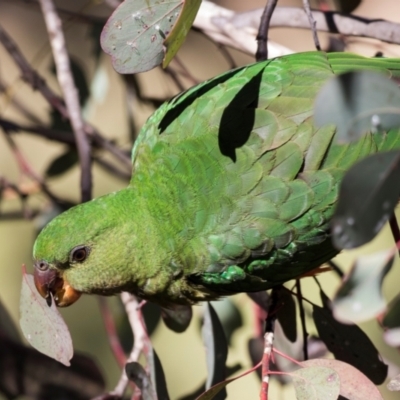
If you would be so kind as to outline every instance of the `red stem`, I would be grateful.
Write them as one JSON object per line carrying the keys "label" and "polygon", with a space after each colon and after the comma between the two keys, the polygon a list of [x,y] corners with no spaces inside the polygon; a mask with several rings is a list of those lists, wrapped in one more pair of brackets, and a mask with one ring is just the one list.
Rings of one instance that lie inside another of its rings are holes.
{"label": "red stem", "polygon": [[106,331],[110,347],[120,367],[124,369],[127,359],[125,353],[122,347],[118,336],[116,327],[114,319],[112,314],[108,306],[107,301],[104,297],[99,297],[99,304],[101,313]]}

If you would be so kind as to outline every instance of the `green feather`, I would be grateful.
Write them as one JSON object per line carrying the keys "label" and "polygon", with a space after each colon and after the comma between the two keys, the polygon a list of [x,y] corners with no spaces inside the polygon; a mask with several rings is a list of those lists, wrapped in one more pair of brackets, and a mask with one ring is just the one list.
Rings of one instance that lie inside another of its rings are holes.
{"label": "green feather", "polygon": [[[115,194],[111,194],[74,208],[52,221],[38,237],[34,251],[35,259],[46,260],[55,268],[62,269],[64,276],[75,289],[88,293],[112,294],[122,290],[129,290],[144,298],[164,304],[179,303],[185,304],[243,291],[265,290],[314,269],[335,255],[329,236],[328,224],[337,201],[338,186],[346,170],[366,155],[400,147],[399,130],[393,130],[384,135],[367,134],[355,143],[340,145],[333,142],[335,131],[333,126],[314,128],[312,117],[314,99],[323,84],[335,73],[363,69],[380,71],[400,77],[400,60],[370,59],[343,53],[310,52],[292,55],[254,64],[228,72],[182,93],[158,109],[145,124],[132,150],[133,174],[129,187]],[[67,260],[73,246],[87,244],[92,248],[85,263],[74,265]]]}

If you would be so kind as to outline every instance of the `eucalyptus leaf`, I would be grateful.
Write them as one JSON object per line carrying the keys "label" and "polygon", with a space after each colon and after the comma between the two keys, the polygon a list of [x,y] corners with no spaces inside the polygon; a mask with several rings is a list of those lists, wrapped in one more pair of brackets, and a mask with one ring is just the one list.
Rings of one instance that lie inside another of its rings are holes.
{"label": "eucalyptus leaf", "polygon": [[147,360],[149,364],[151,381],[157,395],[157,400],[169,400],[169,396],[164,372],[159,358],[153,347],[151,348],[147,357]]}
{"label": "eucalyptus leaf", "polygon": [[150,379],[143,367],[137,362],[130,362],[126,364],[125,369],[127,375],[129,379],[137,385],[141,391],[141,396],[142,400],[158,400],[151,383]]}
{"label": "eucalyptus leaf", "polygon": [[193,313],[191,306],[183,305],[175,305],[168,308],[161,308],[161,316],[164,322],[167,327],[175,332],[179,333],[183,332],[187,329],[191,322]]}
{"label": "eucalyptus leaf", "polygon": [[[206,358],[208,374],[206,385],[206,389],[208,389],[219,382],[224,381],[226,368],[225,366],[228,352],[227,341],[220,321],[214,309],[208,301],[205,305],[204,320],[202,330],[202,335],[206,350]],[[222,388],[215,399],[226,399],[226,391]]]}
{"label": "eucalyptus leaf", "polygon": [[230,344],[233,333],[239,328],[243,325],[243,322],[241,314],[239,310],[232,300],[228,297],[211,303],[221,323],[228,345]]}
{"label": "eucalyptus leaf", "polygon": [[363,331],[356,325],[350,325],[342,324],[333,317],[332,313],[327,304],[328,300],[322,291],[321,296],[324,304],[323,308],[313,304],[313,318],[320,338],[334,355],[336,359],[343,361],[355,367],[368,377],[371,381],[378,385],[383,383],[386,378],[388,369],[387,365],[383,363],[379,354],[373,343]]}
{"label": "eucalyptus leaf", "polygon": [[388,79],[385,75],[369,71],[358,71],[356,72],[348,72],[334,77],[325,84],[318,94],[315,101],[314,112],[315,124],[319,126],[334,124],[337,128],[335,139],[340,142],[347,142],[356,140],[369,131],[386,131],[400,126],[400,90],[395,82]]}
{"label": "eucalyptus leaf", "polygon": [[339,289],[332,303],[333,314],[336,319],[344,323],[359,323],[375,317],[384,312],[386,308],[386,302],[382,295],[382,281],[385,276],[392,267],[396,249],[390,249],[371,254],[358,257],[355,264]]}
{"label": "eucalyptus leaf", "polygon": [[46,177],[54,177],[66,172],[79,162],[77,161],[79,160],[77,150],[73,148],[70,148],[60,156],[52,160],[46,170]]}
{"label": "eucalyptus leaf", "polygon": [[374,238],[391,216],[398,201],[400,190],[400,151],[391,151],[372,155],[367,157],[352,167],[346,174],[340,186],[339,199],[336,210],[331,222],[334,246],[340,249],[347,249],[361,246]]}
{"label": "eucalyptus leaf", "polygon": [[302,365],[306,367],[316,367],[316,366],[329,368],[335,371],[338,375],[340,379],[340,395],[347,399],[356,400],[383,400],[383,399],[379,391],[372,381],[368,379],[365,375],[351,365],[338,360],[326,359],[314,359],[301,362]]}
{"label": "eucalyptus leaf", "polygon": [[147,71],[163,63],[164,68],[168,64],[183,42],[192,24],[202,0],[125,0],[113,13],[104,27],[101,36],[101,45],[104,51],[111,56],[112,64],[116,71],[123,74]]}
{"label": "eucalyptus leaf", "polygon": [[296,309],[296,304],[291,293],[283,287],[279,289],[279,296],[278,294],[279,302],[277,308],[277,318],[287,339],[288,339],[292,342],[295,342],[297,338],[297,332]]}
{"label": "eucalyptus leaf", "polygon": [[396,347],[400,347],[400,296],[398,296],[391,301],[388,307],[388,311],[384,317],[382,323],[382,325],[386,328],[384,334],[384,341],[391,346]]}
{"label": "eucalyptus leaf", "polygon": [[47,355],[68,366],[73,355],[73,349],[72,340],[67,326],[57,308],[53,300],[50,307],[49,307],[46,301],[37,291],[34,282],[33,275],[27,274],[24,266],[20,300],[20,326],[25,337],[32,346],[42,353]]}
{"label": "eucalyptus leaf", "polygon": [[393,391],[400,391],[400,374],[390,380],[387,385],[388,390]]}
{"label": "eucalyptus leaf", "polygon": [[333,369],[325,367],[305,367],[297,370],[291,374],[296,393],[297,400],[335,400],[338,398],[340,391],[340,380],[338,375]]}

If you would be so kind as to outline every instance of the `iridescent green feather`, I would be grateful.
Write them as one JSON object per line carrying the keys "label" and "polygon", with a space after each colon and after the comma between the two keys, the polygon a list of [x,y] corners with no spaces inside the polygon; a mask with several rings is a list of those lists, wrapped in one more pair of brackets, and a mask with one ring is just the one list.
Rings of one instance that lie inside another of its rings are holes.
{"label": "iridescent green feather", "polygon": [[[189,280],[210,287],[219,293],[265,289],[313,269],[336,254],[330,243],[327,229],[337,197],[338,184],[345,171],[359,159],[374,152],[400,146],[398,131],[390,132],[387,137],[368,134],[358,142],[344,146],[333,144],[334,127],[314,128],[312,119],[313,101],[321,86],[335,73],[356,69],[373,69],[399,75],[400,65],[398,61],[366,58],[347,54],[304,53],[255,64],[221,76],[192,89],[166,104],[154,114],[143,128],[141,136],[133,151],[134,171],[131,185],[149,198],[149,214],[160,215],[158,208],[168,211],[158,221],[161,235],[174,238],[175,252],[182,269]],[[238,143],[230,157],[221,154],[221,133],[224,140]],[[243,131],[250,123],[252,127],[247,140],[242,144]],[[221,129],[221,124],[229,129],[229,135]],[[139,162],[146,153],[146,164]],[[164,201],[155,201],[160,196]],[[161,181],[166,185],[158,186]]]}
{"label": "iridescent green feather", "polygon": [[[341,146],[333,142],[334,126],[315,128],[312,117],[314,99],[323,84],[336,73],[360,69],[371,69],[400,77],[400,60],[369,59],[349,54],[312,52],[293,55],[250,65],[224,74],[182,93],[158,109],[145,124],[133,148],[133,173],[131,183],[127,188],[73,208],[55,219],[42,231],[35,244],[34,253],[35,260],[44,260],[53,268],[62,270],[63,277],[74,289],[86,293],[114,294],[124,289],[164,305],[214,299],[230,293],[262,290],[297,277],[315,268],[337,254],[330,241],[328,225],[337,200],[339,184],[346,170],[368,154],[400,147],[400,131],[393,130],[384,135],[367,134],[357,142]],[[91,251],[84,263],[71,262],[71,248],[84,245]]]}

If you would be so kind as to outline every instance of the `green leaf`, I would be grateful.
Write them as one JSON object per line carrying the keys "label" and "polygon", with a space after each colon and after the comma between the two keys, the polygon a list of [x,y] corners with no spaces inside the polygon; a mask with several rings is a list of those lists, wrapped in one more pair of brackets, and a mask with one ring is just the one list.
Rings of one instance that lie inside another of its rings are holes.
{"label": "green leaf", "polygon": [[141,391],[141,398],[144,400],[157,400],[157,397],[151,384],[149,377],[143,367],[137,362],[130,362],[125,365],[125,370],[129,380],[133,382],[138,386]]}
{"label": "green leaf", "polygon": [[[225,335],[220,321],[214,309],[208,301],[205,305],[204,320],[202,330],[202,335],[206,350],[206,358],[208,374],[206,385],[206,389],[208,389],[212,386],[224,380],[226,367],[225,367],[228,351]],[[224,390],[218,393],[218,397],[216,399],[226,399],[226,391]]]}
{"label": "green leaf", "polygon": [[77,150],[72,148],[70,148],[64,153],[60,156],[52,160],[50,164],[47,168],[45,173],[47,177],[54,177],[60,175],[64,173],[74,166],[79,160]]}
{"label": "green leaf", "polygon": [[349,274],[345,277],[342,285],[339,289],[332,303],[333,314],[336,319],[344,323],[357,323],[362,322],[377,316],[385,311],[386,307],[386,302],[382,295],[381,287],[383,279],[392,266],[397,249],[392,249],[381,251],[376,253],[358,257],[354,265]]}
{"label": "green leaf", "polygon": [[400,174],[400,151],[392,151],[375,154],[367,157],[352,167],[346,174],[340,186],[339,199],[336,210],[331,222],[334,246],[340,249],[346,249],[360,246],[372,240],[391,216],[398,201],[400,188],[399,178]]}
{"label": "green leaf", "polygon": [[153,347],[151,348],[147,356],[147,362],[149,363],[150,375],[153,386],[157,395],[157,400],[169,400],[169,396],[164,372],[159,358]]}
{"label": "green leaf", "polygon": [[183,332],[187,329],[190,324],[193,315],[191,306],[181,305],[175,305],[170,308],[161,308],[161,316],[166,326],[173,331],[179,333]]}
{"label": "green leaf", "polygon": [[393,391],[400,391],[400,374],[390,380],[387,385],[388,390]]}
{"label": "green leaf", "polygon": [[373,343],[363,331],[357,325],[346,325],[341,323],[334,318],[331,311],[327,306],[328,299],[321,291],[321,295],[324,304],[324,308],[314,305],[313,308],[313,318],[320,338],[337,359],[352,365],[363,373],[373,382],[378,385],[383,383],[386,378],[388,369],[387,365],[382,362],[379,354]]}
{"label": "green leaf", "polygon": [[375,385],[363,374],[359,370],[348,364],[338,360],[326,359],[311,359],[300,363],[306,367],[326,367],[332,369],[338,374],[340,381],[340,395],[348,399],[355,400],[383,400],[379,391]]}
{"label": "green leaf", "polygon": [[297,400],[335,400],[338,398],[340,391],[340,380],[338,374],[333,369],[325,367],[305,367],[297,370],[291,374],[296,393]]}
{"label": "green leaf", "polygon": [[125,0],[113,13],[104,27],[101,36],[101,45],[104,51],[111,56],[113,66],[117,72],[124,74],[142,72],[149,70],[162,63],[165,68],[182,43],[191,26],[202,0]]}
{"label": "green leaf", "polygon": [[167,67],[170,62],[179,49],[183,43],[191,27],[199,9],[201,4],[201,0],[183,0],[184,2],[183,9],[171,31],[168,35],[164,42],[164,46],[166,47],[166,51],[165,56],[163,60],[163,68]]}
{"label": "green leaf", "polygon": [[223,298],[223,299],[216,301],[211,302],[212,305],[221,323],[228,345],[230,344],[231,339],[234,332],[243,325],[242,317],[237,307],[230,298]]}
{"label": "green leaf", "polygon": [[278,305],[277,318],[287,339],[289,339],[292,343],[296,341],[297,337],[296,307],[293,297],[289,291],[284,288],[279,288],[279,301]]}
{"label": "green leaf", "polygon": [[400,91],[396,83],[379,73],[368,71],[359,71],[357,72],[348,72],[334,77],[326,83],[316,97],[314,108],[315,125],[319,126],[335,124],[337,128],[335,139],[340,142],[347,142],[356,140],[368,131],[387,130],[400,126]]}
{"label": "green leaf", "polygon": [[39,351],[47,355],[68,366],[73,355],[73,349],[72,340],[67,326],[57,308],[53,300],[50,307],[49,307],[45,299],[38,293],[34,284],[33,275],[27,274],[24,266],[20,300],[20,325],[23,333],[28,342]]}

